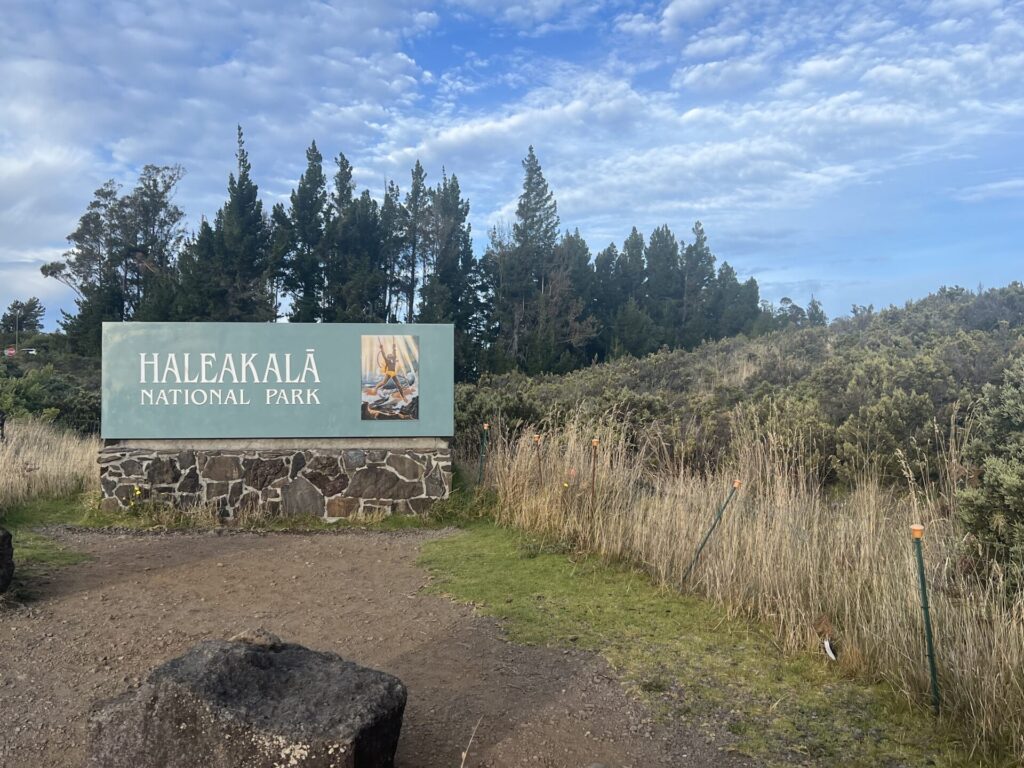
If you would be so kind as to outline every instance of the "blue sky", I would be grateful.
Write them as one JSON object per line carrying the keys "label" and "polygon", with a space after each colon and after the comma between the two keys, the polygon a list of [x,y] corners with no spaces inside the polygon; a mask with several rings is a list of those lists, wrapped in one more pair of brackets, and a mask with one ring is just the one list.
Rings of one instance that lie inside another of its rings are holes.
{"label": "blue sky", "polygon": [[235,124],[244,126],[254,174],[267,205],[286,198],[304,166],[304,150],[314,138],[327,159],[343,151],[355,166],[357,184],[378,193],[390,177],[404,187],[417,157],[436,181],[444,168],[457,174],[469,201],[476,240],[481,249],[488,227],[512,219],[521,181],[521,158],[533,143],[558,201],[563,227],[579,228],[594,252],[638,227],[645,235],[664,222],[685,240],[699,218],[719,259],[758,279],[766,299],[819,297],[830,315],[845,314],[852,304],[898,304],[944,285],[995,286],[1024,277],[1024,3],[976,0],[882,3],[737,2],[709,0],[632,3],[592,0],[343,2],[186,0],[113,2],[6,0],[0,23],[0,309],[15,298],[42,297],[51,327],[59,307],[73,306],[66,288],[40,277],[39,264],[59,257],[92,192],[109,177],[130,185],[144,163],[182,163],[187,171],[177,198],[192,225],[221,205],[234,159]]}

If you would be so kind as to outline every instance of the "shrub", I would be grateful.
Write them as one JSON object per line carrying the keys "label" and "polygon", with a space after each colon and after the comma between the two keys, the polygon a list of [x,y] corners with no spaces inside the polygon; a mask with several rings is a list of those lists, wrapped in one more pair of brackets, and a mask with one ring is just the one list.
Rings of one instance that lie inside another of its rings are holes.
{"label": "shrub", "polygon": [[990,558],[1007,570],[1008,581],[1017,589],[1024,589],[1024,356],[1007,368],[1000,386],[985,386],[975,434],[969,452],[979,468],[976,484],[960,493],[961,514],[968,529],[977,536]]}

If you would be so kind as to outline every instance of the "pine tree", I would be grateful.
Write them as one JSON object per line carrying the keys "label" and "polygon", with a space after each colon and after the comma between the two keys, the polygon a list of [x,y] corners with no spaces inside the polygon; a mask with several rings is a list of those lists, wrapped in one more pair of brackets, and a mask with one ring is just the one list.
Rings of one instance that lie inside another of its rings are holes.
{"label": "pine tree", "polygon": [[402,287],[401,260],[403,248],[403,223],[404,213],[400,199],[400,188],[392,181],[388,181],[380,211],[381,258],[385,275],[385,292],[386,318],[388,322],[397,322],[400,305],[403,294]]}
{"label": "pine tree", "polygon": [[268,271],[269,283],[275,317],[281,317],[281,301],[282,295],[285,290],[286,268],[287,261],[294,248],[294,235],[290,218],[282,203],[275,203],[272,209],[270,220],[271,235],[270,239]]}
{"label": "pine tree", "polygon": [[418,274],[420,274],[429,236],[429,194],[425,183],[426,173],[418,159],[411,173],[411,186],[404,203],[404,223],[403,284],[405,296],[405,322],[414,322],[419,284]]}
{"label": "pine tree", "polygon": [[545,179],[532,145],[523,161],[524,180],[510,237],[499,239],[493,237],[483,262],[488,284],[494,290],[492,322],[497,327],[496,362],[502,366],[513,366],[529,372],[538,372],[562,357],[561,344],[575,344],[580,335],[571,326],[583,308],[572,294],[563,274],[557,273],[554,256],[559,224],[555,199]]}
{"label": "pine tree", "polygon": [[455,336],[455,373],[458,381],[474,380],[479,373],[479,352],[482,331],[479,277],[478,265],[473,255],[471,229],[468,219],[469,203],[463,199],[457,177],[444,174],[441,181],[431,192],[431,231],[433,269],[425,276],[418,320],[422,322],[435,323],[453,323]]}
{"label": "pine tree", "polygon": [[656,329],[653,322],[634,297],[629,297],[624,305],[620,307],[616,314],[613,329],[613,340],[610,352],[610,357],[617,357],[627,354],[639,357],[656,350],[658,346],[656,340]]}
{"label": "pine tree", "polygon": [[567,274],[574,293],[581,299],[587,313],[593,315],[595,308],[595,273],[591,257],[590,249],[577,228],[572,233],[565,232],[553,251],[553,266],[556,271],[563,271]]}
{"label": "pine tree", "polygon": [[539,162],[531,144],[526,158],[522,162],[524,181],[516,212],[516,220],[512,228],[513,242],[517,252],[517,258],[522,265],[526,277],[531,280],[538,289],[542,289],[542,285],[550,258],[558,237],[559,221],[556,201],[545,179]]}
{"label": "pine tree", "polygon": [[205,218],[200,223],[198,231],[187,243],[179,260],[179,287],[174,300],[174,318],[181,321],[198,321],[210,319],[211,309],[226,305],[226,282],[220,278],[221,253],[216,232]]}
{"label": "pine tree", "polygon": [[483,319],[481,335],[486,348],[482,356],[485,369],[490,372],[501,373],[515,368],[520,357],[519,343],[522,336],[525,306],[519,279],[512,281],[510,273],[516,263],[510,232],[505,228],[495,226],[488,232],[488,245],[480,261],[481,282],[480,287],[481,300],[489,310]]}
{"label": "pine tree", "polygon": [[680,312],[682,296],[682,268],[678,243],[674,235],[667,225],[662,225],[652,232],[645,250],[645,257],[647,269],[646,300],[644,307],[654,324],[659,344],[670,345],[674,343],[676,334],[676,321]]}
{"label": "pine tree", "polygon": [[273,232],[258,195],[258,187],[253,181],[241,127],[237,127],[237,176],[231,172],[228,179],[228,199],[217,213],[212,226],[204,220],[197,235],[189,244],[181,260],[177,285],[168,286],[166,300],[176,305],[176,318],[184,320],[236,321],[262,322],[276,318],[276,299],[274,287],[274,250],[272,246]]}
{"label": "pine tree", "polygon": [[828,318],[824,311],[820,302],[812,295],[806,311],[807,317],[807,322],[810,327],[824,327],[828,325]]}
{"label": "pine tree", "polygon": [[341,322],[348,316],[348,304],[351,292],[350,282],[357,257],[351,249],[360,249],[362,245],[350,230],[356,223],[353,174],[351,165],[342,152],[336,159],[336,170],[333,189],[329,195],[324,217],[324,237],[321,245],[322,291],[320,303],[321,319],[327,322]]}
{"label": "pine tree", "polygon": [[680,331],[675,344],[689,349],[698,346],[701,341],[710,337],[712,330],[708,311],[715,274],[715,258],[709,249],[702,225],[698,220],[693,227],[694,242],[685,247],[682,267],[683,275],[682,298],[679,321]]}
{"label": "pine tree", "polygon": [[712,292],[712,298],[709,307],[709,317],[712,327],[712,338],[731,337],[742,333],[751,334],[760,314],[758,288],[755,280],[751,279],[740,285],[735,271],[726,261],[719,268]]}
{"label": "pine tree", "polygon": [[634,226],[630,234],[623,243],[623,247],[615,266],[616,278],[622,295],[627,302],[631,298],[639,305],[646,303],[646,268],[644,256],[644,237]]}
{"label": "pine tree", "polygon": [[326,319],[337,322],[382,322],[387,319],[385,276],[381,256],[381,241],[379,207],[367,189],[345,210],[339,231],[338,248],[343,280],[336,288],[338,294]]}
{"label": "pine tree", "polygon": [[219,217],[221,258],[224,271],[222,279],[226,282],[225,296],[226,306],[215,309],[212,315],[235,321],[272,321],[276,314],[270,287],[270,258],[271,229],[258,196],[258,187],[251,179],[251,168],[245,148],[242,130],[239,125],[237,136],[237,179],[233,174],[229,175],[228,198]]}
{"label": "pine tree", "polygon": [[614,325],[617,314],[624,301],[615,273],[615,266],[619,258],[617,246],[612,243],[596,255],[594,263],[594,315],[598,324],[598,334],[592,346],[592,355],[602,361],[610,357],[614,339]]}
{"label": "pine tree", "polygon": [[7,310],[0,319],[0,332],[7,334],[21,334],[34,333],[42,330],[42,320],[45,310],[38,297],[31,297],[25,301],[16,300],[12,301]]}
{"label": "pine tree", "polygon": [[326,181],[322,167],[322,156],[313,141],[306,153],[307,168],[300,178],[297,188],[291,194],[288,216],[291,233],[291,250],[284,258],[284,290],[291,296],[291,310],[290,317],[293,322],[317,322],[323,318],[324,264],[325,234],[328,218],[328,207]]}

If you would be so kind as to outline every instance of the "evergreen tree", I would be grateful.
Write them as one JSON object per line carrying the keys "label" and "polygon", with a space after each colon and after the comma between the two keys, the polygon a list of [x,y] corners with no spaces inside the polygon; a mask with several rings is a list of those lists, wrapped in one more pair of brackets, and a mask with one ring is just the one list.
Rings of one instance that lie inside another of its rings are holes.
{"label": "evergreen tree", "polygon": [[237,179],[233,174],[229,175],[228,198],[219,217],[221,258],[224,270],[226,306],[219,310],[223,319],[237,321],[272,321],[276,314],[269,285],[271,260],[270,253],[271,229],[258,196],[258,188],[251,178],[251,168],[245,148],[242,130],[239,125],[237,136]]}
{"label": "evergreen tree", "polygon": [[644,307],[647,313],[654,323],[659,344],[671,345],[675,342],[676,330],[675,326],[680,312],[682,293],[682,273],[679,246],[675,236],[667,225],[662,225],[652,232],[645,250],[645,258],[647,270],[646,300]]}
{"label": "evergreen tree", "polygon": [[291,234],[291,249],[283,258],[283,288],[291,297],[290,319],[294,322],[316,322],[322,319],[323,311],[325,231],[329,215],[326,182],[322,167],[322,157],[314,141],[306,152],[307,166],[291,196],[288,217]]}
{"label": "evergreen tree", "polygon": [[597,334],[598,324],[592,313],[591,301],[593,280],[589,262],[589,249],[578,232],[565,234],[553,249],[549,264],[534,303],[533,326],[527,338],[527,347],[523,367],[528,373],[565,372],[578,367],[586,362],[589,348]]}
{"label": "evergreen tree", "polygon": [[487,352],[483,355],[486,371],[500,373],[515,368],[521,355],[520,344],[523,333],[526,303],[521,277],[518,273],[510,232],[495,225],[489,232],[488,245],[480,262],[481,276],[481,300],[490,310],[484,318],[482,332]]}
{"label": "evergreen tree", "polygon": [[612,346],[610,352],[610,357],[617,357],[627,354],[640,357],[656,350],[658,346],[656,339],[657,335],[655,326],[653,322],[634,297],[629,297],[624,305],[620,307],[615,316]]}
{"label": "evergreen tree", "polygon": [[403,223],[404,213],[400,199],[399,187],[392,181],[388,181],[380,211],[381,257],[385,274],[385,292],[386,317],[388,322],[397,322],[400,305],[403,296],[402,289],[401,259],[403,248]]}
{"label": "evergreen tree", "polygon": [[294,248],[294,235],[290,218],[282,203],[275,203],[272,209],[270,220],[271,236],[270,240],[268,273],[275,318],[280,316],[282,294],[285,290],[286,268],[287,261]]}
{"label": "evergreen tree", "polygon": [[337,294],[334,298],[327,320],[339,322],[384,322],[387,318],[385,275],[381,255],[381,241],[379,208],[377,203],[370,195],[368,190],[364,190],[345,211],[340,221],[339,234],[337,243],[339,266],[343,277],[336,286]]}
{"label": "evergreen tree", "polygon": [[212,309],[226,305],[226,282],[222,280],[219,271],[221,263],[221,250],[218,246],[218,237],[213,228],[205,218],[200,221],[199,230],[187,243],[179,260],[179,289],[175,295],[174,306],[174,316],[179,321],[199,321],[208,319]]}
{"label": "evergreen tree", "polygon": [[482,332],[480,313],[478,264],[473,256],[471,230],[468,220],[469,203],[463,199],[457,177],[444,174],[441,181],[431,192],[431,230],[433,270],[425,277],[418,320],[430,323],[453,323],[455,335],[455,372],[457,380],[474,380],[479,372],[479,348]]}
{"label": "evergreen tree", "polygon": [[710,311],[710,318],[714,325],[712,337],[717,338],[731,337],[742,333],[751,334],[760,314],[757,282],[752,278],[741,285],[738,280],[735,270],[725,261],[718,270],[713,290]]}
{"label": "evergreen tree", "polygon": [[641,233],[634,226],[630,234],[623,243],[623,247],[615,266],[616,279],[622,296],[627,302],[631,297],[639,305],[646,303],[646,268],[644,256],[644,239]]}
{"label": "evergreen tree", "polygon": [[483,261],[488,286],[494,291],[492,321],[497,330],[496,361],[501,367],[513,366],[532,373],[569,365],[570,360],[582,361],[586,345],[596,332],[593,321],[588,319],[582,300],[576,295],[565,271],[559,267],[555,254],[559,222],[555,199],[545,179],[532,145],[523,161],[524,179],[510,238],[499,239],[494,236]]}
{"label": "evergreen tree", "polygon": [[354,194],[355,188],[351,165],[343,153],[339,153],[336,162],[337,169],[334,178],[334,187],[328,198],[328,205],[324,215],[324,238],[322,242],[322,278],[321,319],[328,322],[341,322],[348,314],[348,304],[352,293],[349,281],[358,277],[353,275],[358,257],[353,251],[360,251],[363,245],[351,229],[357,225],[356,215],[353,209],[355,203]]}
{"label": "evergreen tree", "polygon": [[811,299],[807,307],[807,322],[810,327],[824,327],[828,325],[828,319],[824,311],[820,302],[812,295]]}
{"label": "evergreen tree", "polygon": [[425,181],[427,175],[418,159],[411,173],[411,186],[404,203],[404,225],[403,284],[405,296],[405,322],[414,322],[419,283],[418,276],[422,270],[421,263],[425,258],[428,246],[430,219],[430,200]]}
{"label": "evergreen tree", "polygon": [[216,215],[212,227],[204,220],[197,235],[189,244],[181,260],[177,285],[168,284],[160,291],[149,291],[154,304],[162,300],[176,305],[176,317],[185,320],[235,321],[270,321],[276,317],[276,299],[273,283],[274,262],[272,244],[273,233],[258,196],[258,188],[251,178],[251,168],[245,148],[242,128],[237,127],[237,176],[231,172],[228,181],[228,199]]}
{"label": "evergreen tree", "polygon": [[0,332],[11,335],[33,333],[42,331],[42,320],[45,310],[38,297],[31,297],[25,301],[16,300],[12,301],[7,310],[0,319]]}
{"label": "evergreen tree", "polygon": [[590,249],[577,228],[572,232],[565,232],[553,251],[553,266],[556,271],[566,272],[575,295],[579,297],[588,315],[593,315],[596,296],[595,270],[592,264]]}
{"label": "evergreen tree", "polygon": [[614,324],[619,309],[623,303],[622,294],[616,278],[615,266],[619,259],[618,247],[612,242],[595,256],[594,267],[594,293],[593,312],[598,324],[598,333],[592,345],[591,355],[601,361],[610,358],[614,337]]}
{"label": "evergreen tree", "polygon": [[558,236],[559,222],[556,201],[545,179],[532,145],[528,149],[528,155],[522,162],[524,181],[516,212],[516,220],[512,229],[513,242],[517,252],[517,258],[522,265],[526,277],[533,282],[536,288],[541,289],[548,265]]}
{"label": "evergreen tree", "polygon": [[682,298],[679,322],[679,334],[676,339],[676,344],[685,348],[694,348],[711,335],[711,324],[708,312],[715,275],[715,258],[709,249],[702,225],[698,220],[693,226],[694,242],[686,246],[683,257],[682,271],[683,275]]}

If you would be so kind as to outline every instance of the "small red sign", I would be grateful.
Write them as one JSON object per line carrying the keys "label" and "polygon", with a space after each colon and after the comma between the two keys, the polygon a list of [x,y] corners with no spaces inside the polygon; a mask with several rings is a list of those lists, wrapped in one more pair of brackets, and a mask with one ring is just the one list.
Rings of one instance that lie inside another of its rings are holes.
{"label": "small red sign", "polygon": [[16,353],[16,348],[13,346],[8,346],[5,351],[6,357],[14,357]]}

